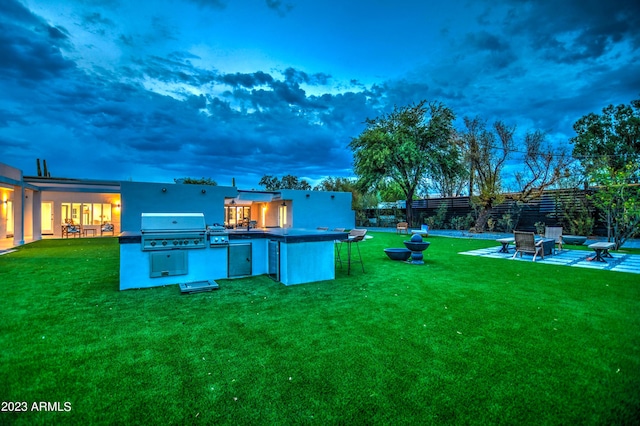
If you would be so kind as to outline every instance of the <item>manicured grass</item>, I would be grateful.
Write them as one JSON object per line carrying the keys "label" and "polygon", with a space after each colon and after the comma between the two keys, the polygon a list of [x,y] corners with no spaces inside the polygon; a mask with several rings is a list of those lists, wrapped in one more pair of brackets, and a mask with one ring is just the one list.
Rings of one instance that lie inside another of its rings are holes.
{"label": "manicured grass", "polygon": [[0,393],[3,401],[50,402],[70,402],[71,412],[0,413],[0,424],[536,424],[636,424],[640,416],[640,287],[638,275],[459,255],[461,251],[497,245],[493,242],[431,237],[423,267],[387,260],[384,247],[403,247],[404,235],[373,233],[374,238],[359,244],[365,261],[365,275],[357,264],[350,277],[341,268],[335,281],[287,287],[264,277],[219,281],[220,291],[182,296],[176,286],[118,292],[119,252],[116,238],[39,241],[0,258]]}

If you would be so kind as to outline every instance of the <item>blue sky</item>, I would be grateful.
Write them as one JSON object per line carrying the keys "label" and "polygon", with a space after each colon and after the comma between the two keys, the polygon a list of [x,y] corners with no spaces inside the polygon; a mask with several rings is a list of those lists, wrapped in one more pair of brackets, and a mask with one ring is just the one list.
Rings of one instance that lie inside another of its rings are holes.
{"label": "blue sky", "polygon": [[355,0],[298,1],[262,0],[1,0],[0,5],[0,161],[36,176],[36,158],[45,159],[53,177],[170,182],[179,177],[208,177],[229,186],[233,177],[242,189],[256,188],[262,175],[295,175],[314,184],[326,176],[352,177],[352,154],[347,144],[363,130],[365,119],[423,99],[442,102],[456,113],[458,127],[465,116],[516,125],[520,134],[537,128],[546,132],[550,143],[569,148],[573,122],[589,112],[599,112],[608,104],[628,103],[640,95],[640,2],[625,0],[599,1],[587,0],[549,1],[493,0],[489,1]]}

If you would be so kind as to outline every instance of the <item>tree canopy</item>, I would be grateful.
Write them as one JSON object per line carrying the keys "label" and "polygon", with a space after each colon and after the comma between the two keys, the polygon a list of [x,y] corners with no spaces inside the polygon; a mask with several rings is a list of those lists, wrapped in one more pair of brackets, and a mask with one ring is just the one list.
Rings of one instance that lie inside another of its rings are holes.
{"label": "tree canopy", "polygon": [[405,196],[407,208],[407,222],[413,223],[411,204],[417,189],[423,182],[425,178],[436,173],[437,167],[447,156],[451,147],[449,143],[453,130],[453,121],[455,117],[452,111],[441,103],[428,103],[424,100],[417,104],[403,107],[394,107],[392,112],[373,119],[366,119],[367,126],[360,136],[353,139],[349,145],[354,154],[354,170],[359,179],[359,185],[366,189],[374,188],[385,180],[391,180],[400,187]]}
{"label": "tree canopy", "polygon": [[583,167],[587,181],[597,189],[591,199],[604,213],[603,218],[608,230],[608,238],[613,240],[618,249],[626,240],[640,233],[640,151],[640,100],[634,100],[628,105],[608,106],[603,109],[601,115],[590,113],[579,119],[573,126],[577,134],[571,141],[574,145],[573,154]]}
{"label": "tree canopy", "polygon": [[[601,114],[590,113],[579,119],[573,127],[577,135],[570,140],[573,145],[573,156],[580,161],[588,177],[596,176],[602,171],[619,172],[627,170],[629,164],[640,164],[640,100],[634,100],[628,105],[608,106],[603,109]],[[640,181],[640,174],[637,169],[631,171],[630,180],[637,182]]]}
{"label": "tree canopy", "polygon": [[203,177],[199,179],[187,177],[183,177],[185,178],[176,178],[175,177],[174,182],[178,184],[197,184],[204,185],[217,186],[217,182],[213,180],[210,178],[205,178]]}
{"label": "tree canopy", "polygon": [[307,181],[303,179],[301,181],[298,177],[291,175],[284,175],[281,180],[276,176],[268,175],[264,175],[261,179],[258,184],[265,187],[266,190],[292,189],[303,190],[311,190],[311,185]]}
{"label": "tree canopy", "polygon": [[545,142],[545,134],[538,130],[527,132],[522,143],[518,144],[514,139],[516,127],[507,125],[500,121],[495,122],[491,129],[487,129],[486,123],[479,118],[464,118],[467,131],[462,133],[461,138],[470,166],[469,190],[472,202],[479,209],[475,230],[483,231],[493,207],[503,202],[506,197],[503,188],[503,172],[507,162],[520,152],[523,164],[515,176],[519,192],[509,195],[518,202],[528,202],[540,196],[545,189],[557,183],[566,173],[568,161],[563,151],[554,149]]}

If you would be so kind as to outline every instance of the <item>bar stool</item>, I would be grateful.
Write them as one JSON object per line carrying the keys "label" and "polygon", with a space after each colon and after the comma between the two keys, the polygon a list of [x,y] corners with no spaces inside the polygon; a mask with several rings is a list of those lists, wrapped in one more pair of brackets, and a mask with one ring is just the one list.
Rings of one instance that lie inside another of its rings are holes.
{"label": "bar stool", "polygon": [[[347,244],[347,253],[348,275],[350,275],[351,263],[360,263],[362,268],[363,273],[365,272],[363,263],[358,243],[363,240],[366,234],[367,230],[365,229],[352,229],[349,233],[347,239],[340,240],[338,245],[336,247],[336,262],[339,263],[342,269],[341,248],[343,244]],[[355,243],[358,254],[358,260],[352,260],[352,245]]]}

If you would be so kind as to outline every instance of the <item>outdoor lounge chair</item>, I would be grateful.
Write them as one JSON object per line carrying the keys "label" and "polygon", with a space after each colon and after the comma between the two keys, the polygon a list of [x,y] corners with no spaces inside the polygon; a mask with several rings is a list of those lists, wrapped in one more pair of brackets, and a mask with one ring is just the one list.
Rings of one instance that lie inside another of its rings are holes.
{"label": "outdoor lounge chair", "polygon": [[536,256],[539,254],[543,259],[544,257],[543,243],[542,240],[536,243],[535,238],[535,234],[531,232],[514,231],[514,235],[516,250],[512,258],[515,258],[519,252],[521,258],[523,253],[533,254],[533,260],[535,263]]}
{"label": "outdoor lounge chair", "polygon": [[[336,261],[342,267],[341,250],[342,244],[347,244],[347,255],[348,271],[348,275],[350,275],[351,263],[356,262],[361,264],[363,273],[365,272],[363,263],[358,243],[363,240],[367,232],[367,229],[352,229],[349,233],[347,238],[339,241],[336,250]],[[352,245],[355,244],[358,252],[359,261],[352,261]]]}
{"label": "outdoor lounge chair", "polygon": [[408,223],[406,222],[401,222],[397,224],[396,229],[397,233],[400,234],[404,231],[404,232],[408,234]]}
{"label": "outdoor lounge chair", "polygon": [[[556,245],[557,243],[558,250],[562,251],[563,240],[562,239],[562,235],[563,227],[555,227],[545,226],[545,233],[544,238],[549,239],[554,239]],[[554,254],[555,252],[555,244],[554,246]]]}

